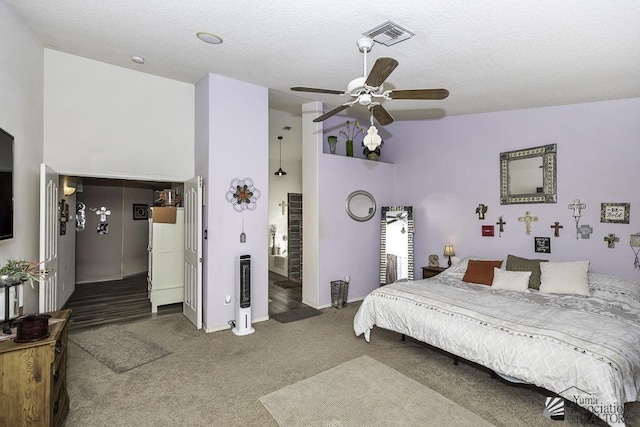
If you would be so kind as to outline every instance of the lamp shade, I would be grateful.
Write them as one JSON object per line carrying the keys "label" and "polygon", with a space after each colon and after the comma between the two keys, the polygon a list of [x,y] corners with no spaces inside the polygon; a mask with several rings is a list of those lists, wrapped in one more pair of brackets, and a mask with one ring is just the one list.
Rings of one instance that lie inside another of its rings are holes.
{"label": "lamp shade", "polygon": [[444,255],[447,256],[455,256],[455,254],[454,249],[452,245],[446,245],[444,249]]}

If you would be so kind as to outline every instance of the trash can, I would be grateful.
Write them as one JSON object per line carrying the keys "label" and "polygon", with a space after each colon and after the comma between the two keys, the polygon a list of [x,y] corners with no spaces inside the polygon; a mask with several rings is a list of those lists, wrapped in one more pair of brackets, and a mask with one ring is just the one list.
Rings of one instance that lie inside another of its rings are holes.
{"label": "trash can", "polygon": [[347,304],[349,283],[345,281],[341,280],[331,281],[331,305],[336,308],[344,308]]}

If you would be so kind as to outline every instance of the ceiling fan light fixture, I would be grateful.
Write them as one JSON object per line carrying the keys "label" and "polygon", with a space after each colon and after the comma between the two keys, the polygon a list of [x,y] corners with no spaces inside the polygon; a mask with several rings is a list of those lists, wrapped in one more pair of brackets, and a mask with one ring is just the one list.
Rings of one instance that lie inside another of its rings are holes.
{"label": "ceiling fan light fixture", "polygon": [[367,132],[367,133],[363,139],[363,143],[368,150],[373,151],[380,146],[382,142],[382,138],[379,135],[377,129],[372,123]]}

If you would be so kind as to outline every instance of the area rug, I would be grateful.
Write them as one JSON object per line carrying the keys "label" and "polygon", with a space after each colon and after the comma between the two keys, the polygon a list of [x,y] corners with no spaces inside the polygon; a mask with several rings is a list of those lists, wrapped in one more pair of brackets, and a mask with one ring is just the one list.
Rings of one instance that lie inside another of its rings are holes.
{"label": "area rug", "polygon": [[122,373],[158,359],[172,353],[155,343],[150,342],[135,334],[126,330],[120,324],[81,332],[69,334],[69,339],[75,343],[101,362],[117,373]]}
{"label": "area rug", "polygon": [[322,311],[316,309],[311,307],[303,307],[297,309],[291,310],[286,312],[278,313],[271,315],[271,318],[281,323],[288,323],[309,318],[322,314]]}
{"label": "area rug", "polygon": [[460,427],[496,427],[479,416],[414,380],[409,378],[388,366],[367,356],[361,356],[338,366],[264,396],[258,399],[280,426],[407,426],[438,427],[450,425]]}
{"label": "area rug", "polygon": [[287,289],[292,288],[299,287],[303,286],[301,282],[296,282],[289,279],[286,280],[274,282],[274,285]]}

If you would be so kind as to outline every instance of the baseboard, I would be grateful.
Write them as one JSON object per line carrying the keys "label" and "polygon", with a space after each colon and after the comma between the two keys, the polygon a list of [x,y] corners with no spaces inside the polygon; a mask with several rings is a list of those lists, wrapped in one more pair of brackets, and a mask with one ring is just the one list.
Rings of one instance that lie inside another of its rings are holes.
{"label": "baseboard", "polygon": [[[205,327],[207,326],[203,324],[203,329],[205,333],[209,333],[221,331],[231,329],[231,325],[223,325],[211,328]],[[268,315],[267,317],[263,317],[256,319],[252,319],[252,324],[254,323],[258,323],[269,320],[269,319]]]}
{"label": "baseboard", "polygon": [[[332,307],[331,303],[317,306],[308,302],[303,299],[302,302],[304,304],[317,309],[323,309]],[[365,297],[356,297],[358,298],[349,299],[348,298],[347,303],[358,302],[364,300]]]}

